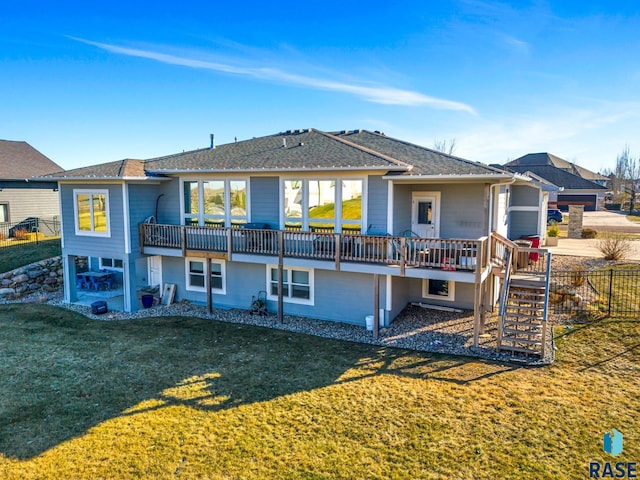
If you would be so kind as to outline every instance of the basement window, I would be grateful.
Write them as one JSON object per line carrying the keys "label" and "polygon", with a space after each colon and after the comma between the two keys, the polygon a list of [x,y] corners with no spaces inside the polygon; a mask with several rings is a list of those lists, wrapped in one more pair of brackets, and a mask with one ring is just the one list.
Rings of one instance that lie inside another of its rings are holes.
{"label": "basement window", "polygon": [[455,282],[446,280],[423,279],[422,286],[422,298],[443,300],[448,301],[454,301],[455,297]]}

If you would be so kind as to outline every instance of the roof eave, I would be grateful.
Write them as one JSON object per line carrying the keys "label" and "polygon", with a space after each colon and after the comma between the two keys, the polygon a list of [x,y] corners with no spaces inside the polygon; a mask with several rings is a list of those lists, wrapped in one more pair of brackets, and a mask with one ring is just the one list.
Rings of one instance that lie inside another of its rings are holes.
{"label": "roof eave", "polygon": [[66,181],[79,182],[88,182],[111,181],[169,181],[169,178],[165,178],[158,176],[146,176],[142,177],[128,176],[121,177],[113,176],[104,176],[102,177],[53,177],[46,179],[49,181],[55,181],[62,182]]}
{"label": "roof eave", "polygon": [[495,174],[481,175],[475,174],[453,175],[413,175],[386,175],[382,177],[384,180],[388,180],[410,182],[418,180],[429,181],[453,182],[458,181],[485,181],[489,180],[498,182],[495,183],[500,183],[503,181],[512,181],[515,175],[509,174]]}
{"label": "roof eave", "polygon": [[411,166],[404,167],[398,166],[369,166],[347,167],[330,167],[314,166],[316,167],[303,168],[297,167],[279,168],[245,169],[177,169],[155,170],[147,170],[151,174],[157,175],[168,174],[219,174],[242,173],[287,173],[317,171],[327,172],[354,171],[382,171],[386,172],[393,171],[398,171],[402,172],[411,170]]}

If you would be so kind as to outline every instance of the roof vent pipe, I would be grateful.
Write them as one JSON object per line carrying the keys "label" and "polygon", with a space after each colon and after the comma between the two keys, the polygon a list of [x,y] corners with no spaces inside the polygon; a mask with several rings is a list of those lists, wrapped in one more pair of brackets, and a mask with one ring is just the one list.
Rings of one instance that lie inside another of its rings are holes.
{"label": "roof vent pipe", "polygon": [[213,149],[215,148],[215,134],[211,133],[210,136],[210,148]]}
{"label": "roof vent pipe", "polygon": [[286,138],[283,138],[282,141],[282,148],[286,148],[287,147]]}

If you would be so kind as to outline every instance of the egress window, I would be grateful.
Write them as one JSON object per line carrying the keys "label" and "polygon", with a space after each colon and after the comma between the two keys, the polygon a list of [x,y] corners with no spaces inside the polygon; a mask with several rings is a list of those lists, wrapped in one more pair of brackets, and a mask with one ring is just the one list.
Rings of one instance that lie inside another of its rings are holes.
{"label": "egress window", "polygon": [[[296,303],[314,305],[313,270],[296,267],[287,267],[283,269],[283,301],[291,303]],[[273,300],[277,300],[278,296],[278,268],[274,266],[267,266],[268,299]]]}
{"label": "egress window", "polygon": [[[206,292],[205,279],[206,260],[201,258],[185,258],[186,290]],[[211,290],[213,293],[226,294],[225,281],[225,263],[222,261],[211,261],[211,269],[210,273],[211,277]]]}
{"label": "egress window", "polygon": [[109,200],[109,194],[108,190],[74,190],[74,200],[75,230],[77,235],[102,236],[110,237]]}
{"label": "egress window", "polygon": [[448,301],[454,301],[455,297],[455,282],[446,280],[423,279],[422,288],[422,298],[438,299]]}

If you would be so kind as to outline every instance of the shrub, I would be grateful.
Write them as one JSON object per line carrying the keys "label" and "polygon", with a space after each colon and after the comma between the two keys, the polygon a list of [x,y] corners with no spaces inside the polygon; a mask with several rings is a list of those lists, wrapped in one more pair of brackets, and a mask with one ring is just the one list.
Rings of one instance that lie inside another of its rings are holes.
{"label": "shrub", "polygon": [[0,241],[6,240],[7,239],[7,235],[5,233],[1,232],[0,233]]}
{"label": "shrub", "polygon": [[19,229],[14,231],[14,237],[18,240],[24,240],[28,239],[28,234],[29,232],[25,229]]}
{"label": "shrub", "polygon": [[625,234],[614,232],[606,232],[599,237],[597,245],[599,250],[603,255],[605,259],[617,261],[622,260],[630,253],[632,246],[630,241]]}
{"label": "shrub", "polygon": [[587,270],[582,266],[576,266],[572,268],[571,275],[571,284],[576,287],[582,286],[585,282],[587,273]]}
{"label": "shrub", "polygon": [[555,225],[553,226],[551,226],[547,231],[547,236],[550,237],[558,237],[559,235],[559,228]]}
{"label": "shrub", "polygon": [[583,229],[581,234],[581,238],[586,239],[592,239],[597,237],[597,231],[596,231],[592,229],[587,228]]}

